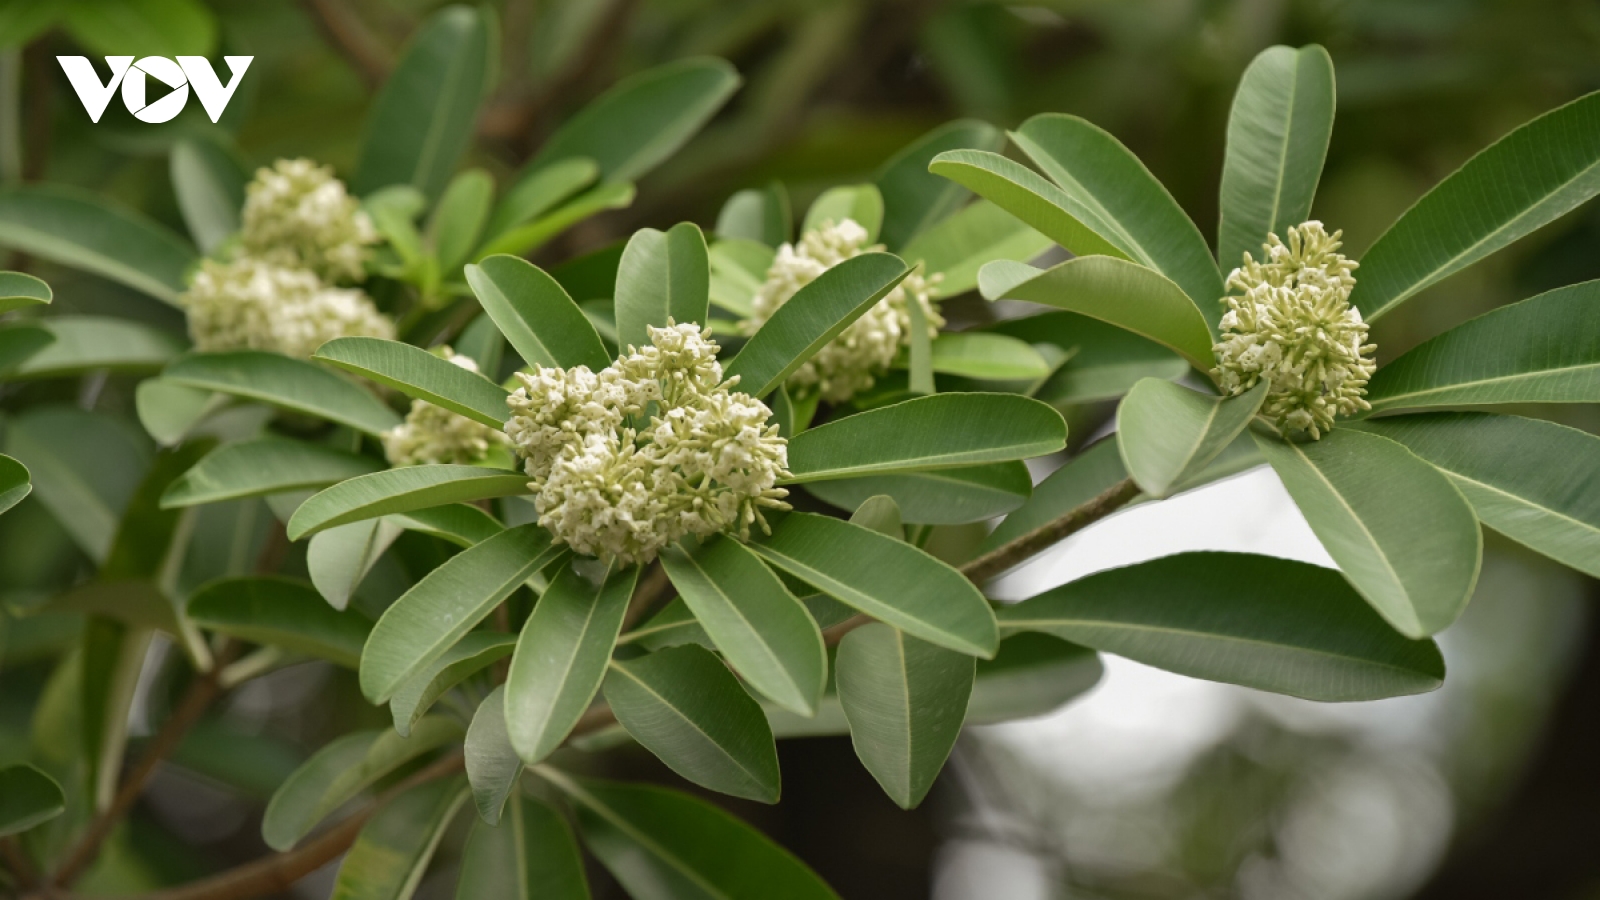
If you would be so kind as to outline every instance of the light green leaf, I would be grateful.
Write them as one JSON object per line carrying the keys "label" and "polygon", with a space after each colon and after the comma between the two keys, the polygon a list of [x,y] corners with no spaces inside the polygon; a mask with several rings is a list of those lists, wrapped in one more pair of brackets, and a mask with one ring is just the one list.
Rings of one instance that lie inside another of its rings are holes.
{"label": "light green leaf", "polygon": [[512,635],[489,631],[473,631],[468,633],[429,666],[406,681],[396,690],[389,704],[396,732],[403,736],[408,735],[422,717],[442,695],[469,677],[512,653],[517,639]]}
{"label": "light green leaf", "polygon": [[1037,401],[1010,394],[951,393],[914,399],[852,415],[802,432],[789,441],[789,462],[793,483],[875,473],[924,471],[1031,458],[1057,452],[1066,445],[1066,425],[1058,412]]}
{"label": "light green leaf", "polygon": [[0,836],[15,834],[32,828],[61,814],[65,809],[65,796],[57,783],[38,768],[25,763],[17,763],[0,768]]}
{"label": "light green leaf", "polygon": [[882,167],[874,179],[883,200],[883,224],[878,239],[891,249],[900,249],[953,213],[969,192],[929,172],[929,165],[933,158],[944,151],[958,149],[998,150],[1003,142],[1002,134],[993,126],[979,120],[963,119],[942,125],[921,136],[899,152]]}
{"label": "light green leaf", "polygon": [[999,611],[1003,631],[1035,630],[1181,674],[1322,701],[1369,700],[1434,690],[1444,681],[1444,662],[1432,640],[1410,640],[1394,632],[1335,571],[1301,562],[1249,554],[1204,552],[1182,554],[1091,575]]}
{"label": "light green leaf", "polygon": [[1117,440],[1124,463],[1141,490],[1153,498],[1162,498],[1199,473],[1245,429],[1263,402],[1269,385],[1264,381],[1243,395],[1225,398],[1204,394],[1160,379],[1145,379],[1136,384],[1120,404],[1117,415]]}
{"label": "light green leaf", "polygon": [[754,299],[765,279],[775,257],[772,247],[750,240],[725,238],[712,245],[709,251],[710,279],[709,285],[710,303],[741,318],[749,318],[754,315]]}
{"label": "light green leaf", "polygon": [[1374,411],[1436,406],[1473,405],[1527,402],[1600,402],[1600,281],[1592,281],[1561,288],[1494,310],[1424,342],[1378,370],[1369,383],[1367,397]]}
{"label": "light green leaf", "polygon": [[1034,487],[1031,497],[1022,506],[1012,513],[980,544],[979,552],[987,552],[1029,533],[1103,493],[1128,476],[1115,439],[1101,440],[1083,451]]}
{"label": "light green leaf", "polygon": [[151,373],[159,370],[183,351],[184,343],[181,339],[147,325],[111,317],[87,316],[58,316],[40,321],[54,337],[54,341],[33,354],[14,370],[12,377],[17,379],[71,376],[99,370],[120,373]]}
{"label": "light green leaf", "polygon": [[867,244],[877,243],[884,216],[884,200],[876,186],[869,184],[836,187],[825,190],[810,206],[803,221],[801,234],[821,229],[826,221],[836,225],[847,219],[854,221],[867,231]]}
{"label": "light green leaf", "polygon": [[479,10],[465,6],[447,6],[423,23],[379,93],[370,112],[352,190],[362,196],[391,184],[413,185],[431,199],[440,193],[472,139],[479,106],[491,86],[493,26]]}
{"label": "light green leaf", "polygon": [[87,192],[61,186],[31,185],[0,188],[0,244],[44,259],[97,274],[173,304],[185,286],[185,272],[196,260],[195,250],[176,235],[138,213],[108,205],[100,198]]}
{"label": "light green leaf", "polygon": [[1258,445],[1305,516],[1312,529],[1352,584],[1392,626],[1409,637],[1425,637],[1444,629],[1460,615],[1475,588],[1481,557],[1481,533],[1471,507],[1449,479],[1400,445],[1376,435],[1348,429],[1336,429],[1313,443],[1289,443],[1275,436],[1254,434]]}
{"label": "light green leaf", "polygon": [[914,524],[951,525],[984,521],[1014,511],[1027,500],[1032,490],[1032,482],[1025,464],[1019,461],[914,473],[879,475],[805,483],[806,491],[830,504],[846,510],[855,510],[868,498],[878,495],[890,496],[898,505],[905,521]]}
{"label": "light green leaf", "polygon": [[912,638],[884,624],[871,624],[848,633],[840,643],[836,665],[838,692],[857,756],[894,802],[906,810],[919,806],[947,759],[962,726],[973,685],[974,658]]}
{"label": "light green leaf", "polygon": [[934,372],[986,380],[1037,380],[1050,374],[1051,366],[1032,345],[1019,339],[1000,334],[979,331],[940,334],[932,343],[931,367]]}
{"label": "light green leaf", "polygon": [[1068,312],[1046,312],[1041,314],[1002,321],[986,328],[990,331],[1060,348],[1067,358],[1055,372],[1034,390],[1031,396],[1059,407],[1120,397],[1142,378],[1153,377],[1171,381],[1190,371],[1190,365],[1172,351],[1162,345],[1097,319]]}
{"label": "light green leaf", "polygon": [[520,258],[498,255],[485,258],[479,265],[466,267],[467,281],[485,309],[517,352],[527,363],[562,368],[585,365],[598,372],[612,361],[594,328],[578,307],[554,279],[542,270]]}
{"label": "light green leaf", "polygon": [[709,292],[709,262],[705,240],[698,227],[686,221],[665,232],[647,228],[637,231],[628,242],[620,260],[615,289],[615,307],[619,347],[649,347],[648,326],[665,327],[668,322],[705,324]]}
{"label": "light green leaf", "polygon": [[482,235],[493,204],[494,182],[489,173],[481,169],[471,169],[457,174],[449,183],[429,217],[426,229],[427,242],[432,248],[441,272],[450,277],[466,261]]}
{"label": "light green leaf", "polygon": [[410,397],[426,401],[491,427],[500,428],[508,417],[507,391],[481,374],[466,369],[428,351],[401,342],[365,337],[343,337],[327,342],[317,351],[314,358],[396,389]]}
{"label": "light green leaf", "polygon": [[163,447],[176,445],[190,435],[206,416],[227,401],[211,392],[179,385],[157,377],[141,380],[135,392],[136,409],[139,420],[149,434]]}
{"label": "light green leaf", "polygon": [[239,230],[249,175],[233,153],[215,141],[199,137],[179,139],[172,147],[169,164],[170,176],[180,211],[191,235],[203,253],[212,253]]}
{"label": "light green leaf", "polygon": [[400,424],[401,418],[371,394],[341,376],[308,362],[268,352],[247,350],[216,353],[193,353],[179,358],[166,368],[161,377],[168,382],[268,403],[274,406],[348,426],[375,436]]}
{"label": "light green leaf", "polygon": [[604,683],[604,697],[622,725],[637,740],[682,777],[715,791],[767,803],[776,803],[780,794],[780,772],[774,739],[759,706],[722,662],[706,649],[692,644],[665,649],[627,661],[612,661]]}
{"label": "light green leaf", "polygon": [[811,714],[826,682],[826,655],[820,630],[802,605],[783,584],[748,548],[733,539],[716,537],[696,548],[667,548],[660,558],[675,588],[732,667],[757,690],[782,706],[803,715]]}
{"label": "light green leaf", "polygon": [[579,849],[564,818],[544,803],[522,795],[512,800],[507,816],[497,827],[475,822],[462,852],[461,875],[456,894],[458,900],[589,900],[590,896]]}
{"label": "light green leaf", "polygon": [[512,527],[462,552],[431,571],[385,611],[373,629],[361,654],[360,681],[363,694],[374,703],[386,703],[406,681],[426,670],[525,581],[566,551],[551,545],[549,536],[534,524]]}
{"label": "light green leaf", "polygon": [[402,528],[387,519],[370,519],[325,530],[312,536],[306,550],[306,564],[310,579],[321,596],[335,609],[344,609],[366,575],[402,532]]}
{"label": "light green leaf", "polygon": [[505,715],[504,684],[495,686],[479,705],[466,734],[464,745],[465,767],[479,817],[489,825],[499,825],[508,798],[516,785],[524,766],[510,742]]}
{"label": "light green leaf", "polygon": [[848,521],[852,524],[863,527],[897,540],[904,540],[905,536],[904,525],[898,505],[893,498],[886,495],[877,495],[869,498],[853,511]]}
{"label": "light green leaf", "polygon": [[61,7],[66,28],[78,42],[102,55],[123,54],[172,57],[187,55],[210,55],[216,47],[217,22],[208,8],[196,0],[124,0],[116,3],[69,3]]}
{"label": "light green leaf", "polygon": [[176,508],[290,491],[322,488],[345,479],[373,472],[382,466],[375,460],[309,442],[274,436],[224,445],[213,451],[171,484],[161,499],[162,508]]}
{"label": "light green leaf", "polygon": [[[541,167],[518,182],[508,191],[495,209],[483,234],[491,241],[510,230],[541,217],[594,183],[599,173],[599,166],[594,160],[582,157],[571,157]],[[481,257],[488,254],[480,250],[475,256]]]}
{"label": "light green leaf", "polygon": [[31,275],[17,272],[0,271],[0,315],[19,309],[52,303],[53,293],[48,285],[42,280]]}
{"label": "light green leaf", "polygon": [[648,785],[574,779],[543,766],[538,773],[573,799],[584,843],[635,900],[685,900],[689,898],[758,898],[765,900],[837,900],[837,895],[808,867],[760,833],[719,808],[681,792]]}
{"label": "light green leaf", "polygon": [[199,626],[248,641],[327,659],[347,668],[356,669],[372,623],[352,610],[338,610],[330,607],[309,584],[276,576],[214,580],[196,591],[188,602],[188,616]]}
{"label": "light green leaf", "polygon": [[8,375],[11,371],[42,351],[55,340],[54,334],[42,325],[28,324],[7,324],[0,327],[0,376]]}
{"label": "light green leaf", "polygon": [[814,514],[792,513],[774,528],[772,535],[750,547],[768,562],[850,606],[923,639],[973,656],[992,657],[997,641],[993,615],[979,591],[956,570],[913,546],[850,523]]}
{"label": "light green leaf", "polygon": [[993,152],[972,150],[956,150],[939,154],[930,165],[930,171],[965,187],[1009,213],[1024,223],[1077,256],[1103,255],[1129,259],[1128,254],[1069,211],[1078,206],[1065,192],[1026,166]]}
{"label": "light green leaf", "polygon": [[1365,254],[1351,301],[1371,322],[1419,291],[1501,249],[1558,218],[1600,192],[1600,95],[1597,91],[1524,124],[1472,158],[1423,197],[1395,223]]}
{"label": "light green leaf", "polygon": [[601,584],[595,584],[578,573],[569,562],[555,575],[523,627],[507,680],[506,718],[512,741],[522,759],[530,765],[541,761],[563,743],[599,691],[638,575],[637,566],[609,573]]}
{"label": "light green leaf", "polygon": [[0,514],[14,506],[29,494],[32,488],[28,469],[21,463],[11,457],[0,454]]}
{"label": "light green leaf", "polygon": [[443,505],[527,493],[527,477],[517,473],[474,466],[450,465],[428,465],[399,468],[356,477],[332,486],[309,498],[294,512],[287,525],[288,538],[296,541],[323,529],[375,517],[411,512]]}
{"label": "light green leaf", "polygon": [[903,249],[904,260],[913,264],[922,263],[925,273],[943,276],[936,286],[938,297],[952,297],[977,288],[979,269],[992,260],[1033,261],[1056,243],[990,201],[979,200],[949,216],[921,233]]}
{"label": "light green leaf", "polygon": [[365,826],[341,862],[330,900],[409,900],[418,888],[436,849],[469,793],[459,777],[424,783],[408,789],[382,807]]}
{"label": "light green leaf", "polygon": [[765,188],[741,190],[730,196],[719,212],[714,231],[721,240],[759,243],[770,249],[789,241],[791,237],[793,216],[788,193],[780,182],[774,181]]}
{"label": "light green leaf", "polygon": [[1300,48],[1273,46],[1259,53],[1243,74],[1230,114],[1220,197],[1221,206],[1217,257],[1225,272],[1240,264],[1246,251],[1259,259],[1269,234],[1285,236],[1288,228],[1308,221],[1331,136],[1336,106],[1334,66],[1326,50],[1316,44]]}
{"label": "light green leaf", "polygon": [[983,725],[1039,716],[1056,710],[1096,685],[1103,673],[1103,667],[1097,654],[1088,649],[1044,634],[1020,633],[1004,638],[994,660],[978,660],[971,696],[967,706],[965,725]]}
{"label": "light green leaf", "polygon": [[1089,316],[1170,347],[1203,371],[1209,371],[1215,364],[1210,333],[1205,318],[1178,286],[1155,271],[1138,264],[1105,257],[1081,257],[1041,271],[1020,263],[1002,261],[989,263],[980,272],[980,291],[987,300],[1012,299],[1029,301]]}
{"label": "light green leaf", "polygon": [[473,254],[480,259],[502,254],[517,256],[530,254],[577,223],[606,210],[625,208],[632,203],[636,190],[632,182],[618,181],[607,181],[595,185],[571,198],[551,212],[524,225],[514,227],[488,241]]}

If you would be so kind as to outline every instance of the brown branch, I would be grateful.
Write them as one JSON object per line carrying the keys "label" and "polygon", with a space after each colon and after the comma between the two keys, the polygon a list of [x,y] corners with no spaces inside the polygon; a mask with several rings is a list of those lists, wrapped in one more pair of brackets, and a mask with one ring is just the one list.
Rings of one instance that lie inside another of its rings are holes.
{"label": "brown branch", "polygon": [[320,31],[332,46],[351,64],[368,88],[374,90],[384,82],[391,68],[390,54],[382,42],[367,29],[354,12],[338,0],[301,0],[303,5]]}
{"label": "brown branch", "polygon": [[29,857],[20,845],[14,834],[0,839],[0,856],[15,875],[19,887],[30,888],[37,882],[38,874]]}
{"label": "brown branch", "polygon": [[645,576],[638,585],[625,612],[622,627],[623,632],[630,630],[646,613],[650,611],[672,585],[663,566],[657,563]]}

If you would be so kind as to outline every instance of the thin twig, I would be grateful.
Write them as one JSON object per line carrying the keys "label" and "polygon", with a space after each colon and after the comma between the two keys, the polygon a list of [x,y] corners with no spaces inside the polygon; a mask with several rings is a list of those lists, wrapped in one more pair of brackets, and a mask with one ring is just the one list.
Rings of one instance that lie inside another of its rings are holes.
{"label": "thin twig", "polygon": [[19,887],[26,889],[34,886],[38,879],[38,873],[28,855],[21,847],[15,835],[9,835],[0,839],[0,857],[15,875]]}

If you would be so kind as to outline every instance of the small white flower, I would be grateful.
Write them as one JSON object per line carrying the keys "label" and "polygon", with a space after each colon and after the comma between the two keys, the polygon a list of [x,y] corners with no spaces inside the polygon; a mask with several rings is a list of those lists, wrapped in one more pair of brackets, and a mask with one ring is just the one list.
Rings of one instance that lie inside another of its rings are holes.
{"label": "small white flower", "polygon": [[[404,423],[384,433],[381,437],[387,459],[394,466],[437,464],[472,464],[482,461],[493,446],[507,443],[507,437],[502,431],[417,398],[412,403]],[[469,357],[456,354],[447,347],[441,350],[445,359],[458,366],[473,372],[479,371],[476,363]]]}
{"label": "small white flower", "polygon": [[1367,343],[1368,326],[1348,299],[1356,281],[1352,273],[1358,264],[1339,253],[1341,232],[1327,233],[1321,222],[1312,220],[1290,229],[1287,244],[1274,234],[1263,247],[1263,262],[1246,253],[1241,266],[1230,274],[1226,287],[1243,293],[1222,298],[1228,309],[1221,321],[1222,339],[1213,347],[1219,362],[1215,373],[1227,394],[1241,394],[1265,378],[1271,385],[1261,411],[1286,433],[1307,432],[1314,440],[1333,427],[1336,417],[1371,408],[1364,398],[1366,384],[1376,368],[1372,355],[1377,347]]}
{"label": "small white flower", "polygon": [[355,336],[394,338],[394,326],[361,290],[329,287],[310,271],[282,266],[251,257],[242,257],[229,262],[204,261],[179,301],[187,311],[190,334],[198,350],[264,349],[302,358],[309,357],[321,344],[336,337]]}
{"label": "small white flower", "polygon": [[[898,286],[798,368],[788,381],[789,388],[802,396],[817,393],[830,403],[842,403],[868,387],[890,366],[902,347],[910,344],[911,324],[908,303],[920,304],[932,338],[944,324],[933,298],[940,275],[926,276],[913,271]],[[798,244],[780,246],[766,277],[754,299],[754,315],[741,323],[741,330],[751,335],[801,289],[830,268],[861,253],[883,249],[867,245],[868,235],[863,227],[849,218],[835,224],[830,220],[802,236]]]}
{"label": "small white flower", "polygon": [[284,266],[310,269],[326,281],[363,281],[368,247],[379,239],[368,215],[361,209],[358,201],[347,194],[344,184],[334,176],[332,169],[305,159],[279,159],[272,167],[259,169],[248,187],[242,218],[241,245],[246,253]]}

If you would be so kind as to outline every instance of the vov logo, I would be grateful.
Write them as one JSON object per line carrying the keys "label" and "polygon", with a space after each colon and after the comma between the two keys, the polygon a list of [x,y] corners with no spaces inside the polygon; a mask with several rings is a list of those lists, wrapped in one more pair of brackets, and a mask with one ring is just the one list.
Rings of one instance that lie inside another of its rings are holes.
{"label": "vov logo", "polygon": [[[192,88],[212,122],[217,122],[253,59],[249,56],[224,56],[231,75],[231,81],[224,87],[209,61],[202,56],[178,56],[175,61],[166,57],[148,56],[135,60],[133,56],[105,56],[111,72],[110,82],[102,83],[89,58],[81,56],[57,56],[58,60],[92,121],[97,123],[120,84],[123,103],[136,118],[147,123],[166,123],[184,109]],[[147,81],[152,78],[173,90],[165,96],[147,104]]]}

